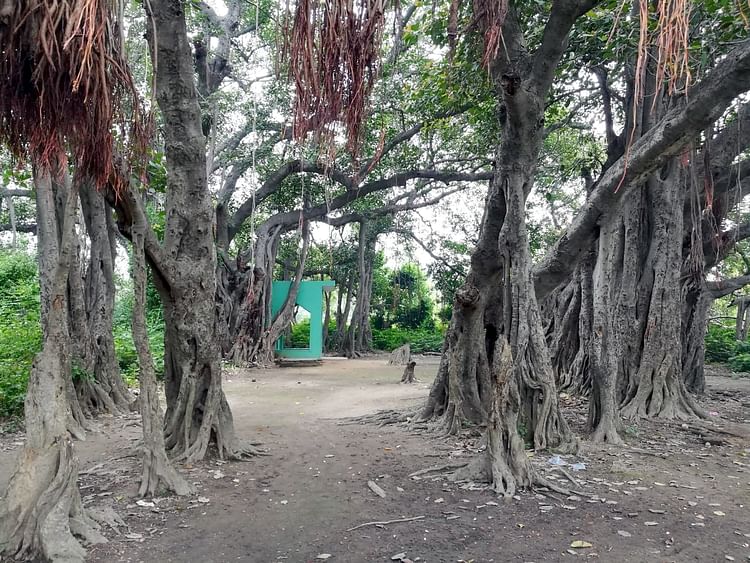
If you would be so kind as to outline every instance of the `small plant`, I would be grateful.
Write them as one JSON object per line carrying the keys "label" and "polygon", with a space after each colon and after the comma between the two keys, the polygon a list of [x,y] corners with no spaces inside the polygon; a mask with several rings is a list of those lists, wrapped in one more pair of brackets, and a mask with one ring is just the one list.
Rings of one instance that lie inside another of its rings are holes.
{"label": "small plant", "polygon": [[709,362],[728,363],[731,356],[735,355],[737,342],[735,338],[735,333],[733,329],[721,326],[711,325],[708,329],[705,339],[705,360]]}

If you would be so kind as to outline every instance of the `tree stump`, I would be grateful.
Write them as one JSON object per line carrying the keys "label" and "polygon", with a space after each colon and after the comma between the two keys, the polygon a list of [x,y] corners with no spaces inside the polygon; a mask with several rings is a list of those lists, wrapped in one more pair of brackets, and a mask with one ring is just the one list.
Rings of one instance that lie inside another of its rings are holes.
{"label": "tree stump", "polygon": [[411,360],[410,348],[410,344],[407,343],[392,351],[389,360],[389,365],[407,365]]}
{"label": "tree stump", "polygon": [[410,384],[415,382],[414,372],[416,364],[414,361],[410,361],[406,366],[401,379],[401,383],[408,383]]}

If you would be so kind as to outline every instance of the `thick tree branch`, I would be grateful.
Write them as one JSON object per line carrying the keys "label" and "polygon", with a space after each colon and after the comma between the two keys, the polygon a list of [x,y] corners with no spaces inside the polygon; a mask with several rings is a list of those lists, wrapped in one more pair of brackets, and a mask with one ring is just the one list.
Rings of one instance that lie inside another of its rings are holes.
{"label": "thick tree branch", "polygon": [[[18,232],[37,234],[37,224],[22,224],[24,223],[15,225],[15,231]],[[13,226],[9,223],[0,224],[0,231],[6,232],[9,231],[13,231]]]}
{"label": "thick tree branch", "polygon": [[534,56],[532,71],[532,86],[538,94],[547,93],[551,85],[560,60],[567,47],[568,42],[567,38],[571,28],[577,19],[597,4],[599,0],[555,0],[552,6],[550,16],[545,27],[541,43]]}
{"label": "thick tree branch", "polygon": [[[334,227],[339,227],[354,222],[365,222],[374,218],[395,214],[399,212],[415,210],[435,205],[447,197],[466,189],[469,185],[462,185],[442,192],[438,195],[432,198],[420,200],[418,198],[427,194],[430,191],[420,190],[415,190],[410,193],[394,199],[382,207],[371,210],[360,212],[355,212],[333,218],[325,217],[315,219],[326,223]],[[405,199],[407,200],[401,204],[400,202]]]}
{"label": "thick tree branch", "polygon": [[703,251],[705,259],[705,267],[710,268],[722,262],[733,250],[737,243],[750,238],[750,223],[744,223],[733,228],[719,233],[714,237],[704,242],[704,247]]}
{"label": "thick tree branch", "polygon": [[[284,179],[294,173],[305,172],[326,175],[347,189],[345,192],[333,198],[330,202],[309,208],[304,214],[305,219],[312,219],[338,209],[366,195],[398,186],[405,186],[408,181],[416,179],[428,179],[445,183],[456,182],[470,182],[488,180],[492,178],[492,172],[471,173],[433,170],[415,170],[403,172],[356,187],[353,180],[336,169],[327,169],[319,163],[298,160],[287,163],[270,178],[264,184],[256,193],[255,202],[256,207],[266,197],[275,191]],[[251,198],[237,210],[230,221],[228,232],[230,241],[234,238],[244,222],[252,214],[253,202]],[[265,223],[274,224],[295,224],[299,217],[299,209],[274,215]]]}
{"label": "thick tree branch", "polygon": [[750,274],[726,280],[718,281],[710,281],[706,282],[706,288],[714,299],[726,296],[750,284]]}
{"label": "thick tree branch", "polygon": [[602,218],[616,209],[621,201],[630,191],[669,159],[678,154],[696,136],[722,115],[736,97],[750,89],[750,41],[744,41],[717,64],[693,90],[686,104],[672,110],[657,124],[634,143],[627,154],[619,159],[603,173],[583,207],[566,231],[540,264],[535,268],[534,275],[537,297],[540,301],[569,276],[583,252],[589,248],[595,235],[595,228]]}
{"label": "thick tree branch", "polygon": [[33,193],[32,190],[16,189],[4,189],[0,191],[0,197],[33,197]]}

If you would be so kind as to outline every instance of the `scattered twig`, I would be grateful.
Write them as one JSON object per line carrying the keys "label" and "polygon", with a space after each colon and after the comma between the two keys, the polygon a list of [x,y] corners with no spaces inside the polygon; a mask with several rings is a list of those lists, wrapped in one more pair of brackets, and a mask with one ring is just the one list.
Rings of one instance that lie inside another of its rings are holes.
{"label": "scattered twig", "polygon": [[561,472],[570,482],[576,486],[579,486],[580,484],[569,472],[562,467],[558,466],[557,466],[553,469],[555,469]]}
{"label": "scattered twig", "polygon": [[386,498],[386,494],[384,490],[373,481],[372,480],[368,480],[368,486],[373,493],[382,498]]}
{"label": "scattered twig", "polygon": [[375,521],[364,523],[354,527],[348,529],[345,531],[349,532],[365,527],[374,525],[377,526],[383,526],[395,523],[405,522],[409,522],[423,519],[426,517],[423,515],[414,517],[397,519],[386,521]]}
{"label": "scattered twig", "polygon": [[423,475],[423,474],[434,473],[445,470],[452,470],[467,466],[468,462],[457,464],[447,464],[439,466],[435,466],[428,468],[422,469],[414,472],[409,475],[410,479],[412,477]]}

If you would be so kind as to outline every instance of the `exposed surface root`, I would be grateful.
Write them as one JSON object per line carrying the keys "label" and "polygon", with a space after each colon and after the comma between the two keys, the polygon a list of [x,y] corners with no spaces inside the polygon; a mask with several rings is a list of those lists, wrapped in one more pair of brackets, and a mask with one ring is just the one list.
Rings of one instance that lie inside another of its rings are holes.
{"label": "exposed surface root", "polygon": [[415,418],[416,413],[412,411],[401,411],[392,409],[388,409],[371,414],[355,417],[351,417],[342,419],[337,423],[340,425],[346,425],[361,424],[376,425],[380,427],[390,425],[407,423]]}

